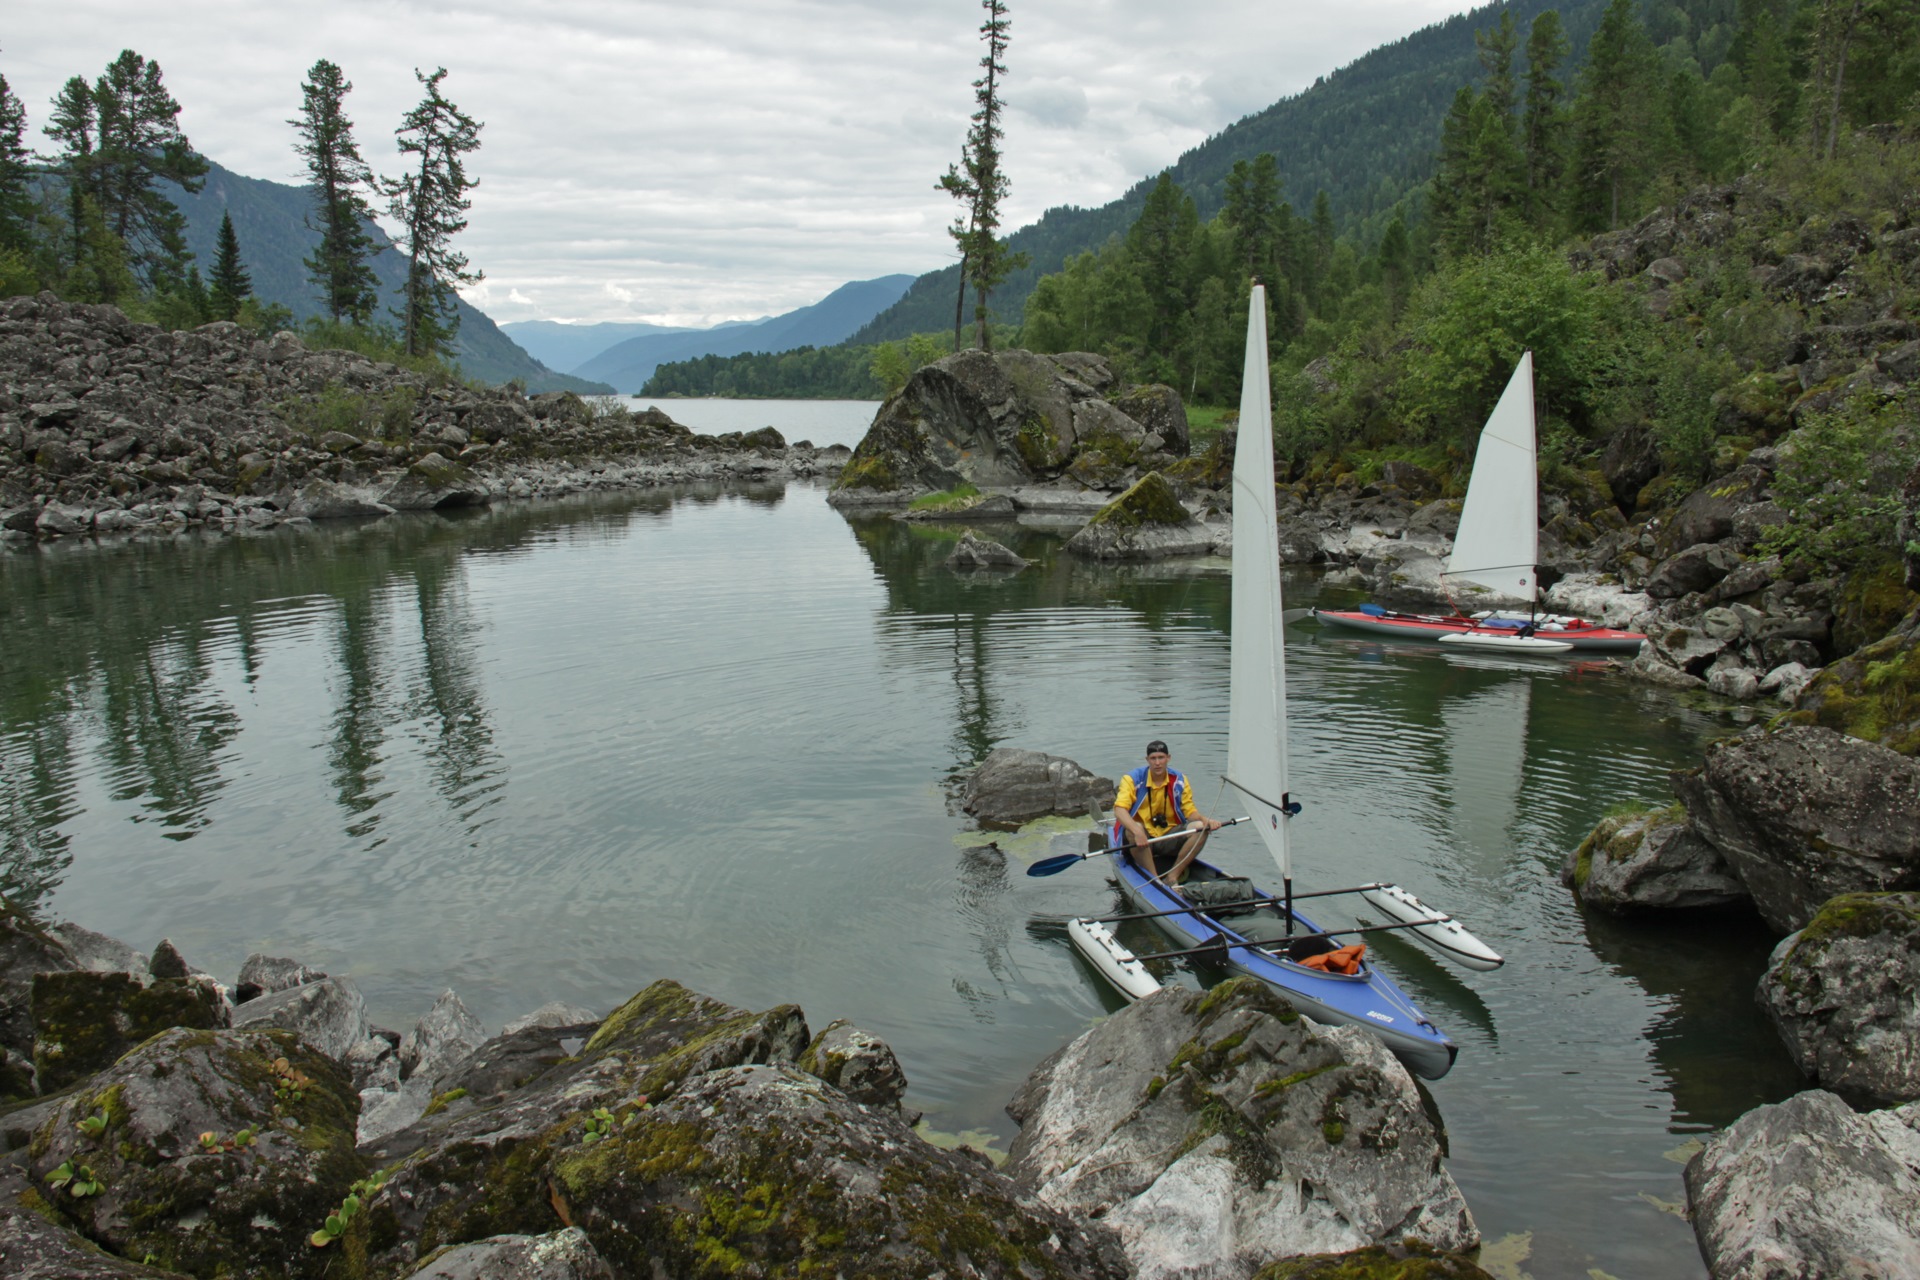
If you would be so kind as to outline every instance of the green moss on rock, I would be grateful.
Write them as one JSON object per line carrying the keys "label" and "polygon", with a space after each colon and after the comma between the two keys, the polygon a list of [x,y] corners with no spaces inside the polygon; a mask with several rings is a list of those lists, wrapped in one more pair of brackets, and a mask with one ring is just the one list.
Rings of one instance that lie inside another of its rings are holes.
{"label": "green moss on rock", "polygon": [[1098,512],[1088,524],[1133,528],[1151,525],[1181,526],[1191,522],[1192,516],[1181,503],[1167,479],[1158,472],[1149,472],[1125,492]]}
{"label": "green moss on rock", "polygon": [[180,979],[167,979],[144,986],[132,974],[81,971],[35,974],[31,1002],[35,1034],[34,1057],[42,1092],[54,1092],[108,1067],[125,1052],[160,1032],[173,1027],[212,1028],[220,1020],[214,995],[208,988]]}
{"label": "green moss on rock", "polygon": [[1860,649],[1822,671],[1801,695],[1794,710],[1782,718],[1785,722],[1820,725],[1912,757],[1920,754],[1920,626],[1910,626]]}
{"label": "green moss on rock", "polygon": [[1309,1255],[1279,1259],[1257,1272],[1252,1280],[1495,1280],[1490,1274],[1462,1254],[1441,1251],[1411,1238],[1397,1245],[1377,1245],[1346,1253]]}

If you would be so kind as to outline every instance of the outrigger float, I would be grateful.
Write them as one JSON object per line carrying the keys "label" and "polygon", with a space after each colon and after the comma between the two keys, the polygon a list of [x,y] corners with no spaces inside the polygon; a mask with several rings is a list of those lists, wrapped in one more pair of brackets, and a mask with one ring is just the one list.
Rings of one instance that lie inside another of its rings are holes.
{"label": "outrigger float", "polygon": [[[1116,834],[1108,848],[1046,858],[1028,867],[1028,875],[1052,875],[1089,858],[1106,857],[1131,909],[1124,914],[1069,920],[1066,929],[1073,946],[1105,980],[1130,999],[1140,999],[1161,988],[1145,961],[1192,957],[1255,978],[1277,991],[1307,1017],[1325,1024],[1363,1026],[1378,1035],[1415,1073],[1432,1080],[1447,1074],[1459,1048],[1383,971],[1365,959],[1365,935],[1401,930],[1455,963],[1482,971],[1500,967],[1503,958],[1445,913],[1432,909],[1396,885],[1377,882],[1312,892],[1295,892],[1287,824],[1302,808],[1288,793],[1285,733],[1285,674],[1272,442],[1268,431],[1240,431],[1234,470],[1234,538],[1228,767],[1224,780],[1251,812],[1222,825],[1253,824],[1276,860],[1283,889],[1278,897],[1201,859],[1190,862],[1186,881],[1174,886],[1134,864]],[[1263,287],[1252,289],[1240,422],[1271,421]],[[1359,896],[1388,922],[1337,930],[1326,930],[1297,908],[1300,899]],[[1139,956],[1122,944],[1112,926],[1131,920],[1148,921],[1175,944],[1168,949]],[[1185,839],[1189,832],[1176,829],[1158,840]]]}

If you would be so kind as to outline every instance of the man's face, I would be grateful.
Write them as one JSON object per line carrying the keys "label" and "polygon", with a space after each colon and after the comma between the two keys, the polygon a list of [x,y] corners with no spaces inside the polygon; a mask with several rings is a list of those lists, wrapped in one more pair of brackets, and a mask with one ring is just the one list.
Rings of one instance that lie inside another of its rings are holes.
{"label": "man's face", "polygon": [[1146,758],[1152,776],[1158,777],[1165,774],[1170,758],[1169,752],[1152,752],[1147,754]]}

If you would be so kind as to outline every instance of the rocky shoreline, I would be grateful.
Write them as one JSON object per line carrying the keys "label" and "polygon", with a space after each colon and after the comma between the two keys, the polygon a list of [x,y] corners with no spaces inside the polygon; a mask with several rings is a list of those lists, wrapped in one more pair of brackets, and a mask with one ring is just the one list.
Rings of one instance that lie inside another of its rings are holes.
{"label": "rocky shoreline", "polygon": [[529,397],[512,389],[487,390],[422,375],[344,351],[310,351],[289,332],[263,340],[228,322],[177,333],[134,323],[112,307],[63,303],[46,294],[0,301],[0,548],[58,538],[169,533],[188,528],[241,533],[309,519],[351,518],[713,480],[767,481],[837,475],[850,451],[787,443],[775,429],[701,436],[654,408],[636,414],[560,392]]}
{"label": "rocky shoreline", "polygon": [[1443,1165],[1445,1130],[1404,1067],[1363,1031],[1316,1028],[1255,982],[1237,981],[1204,994],[1171,988],[1104,1021],[1041,1064],[1009,1106],[1023,1130],[1004,1169],[975,1151],[937,1147],[915,1133],[900,1062],[881,1039],[842,1020],[814,1033],[798,1005],[747,1012],[662,979],[605,1015],[552,1003],[489,1034],[450,990],[405,1035],[371,1026],[352,979],[263,954],[250,957],[231,986],[197,971],[164,939],[149,955],[68,923],[40,925],[0,901],[0,1268],[9,1277],[527,1277],[533,1280],[798,1274],[910,1277],[1271,1278],[1344,1254],[1389,1276],[1409,1257],[1468,1280],[1486,1275],[1458,1252],[1480,1242],[1471,1215]]}

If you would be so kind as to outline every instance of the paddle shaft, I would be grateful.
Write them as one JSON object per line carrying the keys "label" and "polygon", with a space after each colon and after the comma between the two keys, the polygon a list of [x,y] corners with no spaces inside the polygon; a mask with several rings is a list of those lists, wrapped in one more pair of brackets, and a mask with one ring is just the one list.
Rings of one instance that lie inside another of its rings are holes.
{"label": "paddle shaft", "polygon": [[[1185,957],[1224,952],[1233,949],[1248,949],[1276,956],[1269,945],[1253,940],[1231,941],[1222,934],[1216,934],[1215,940],[1202,946],[1135,956],[1139,961]],[[1445,918],[1437,917],[1432,919],[1295,935],[1283,941],[1292,942],[1315,939],[1329,939],[1351,935],[1420,927],[1445,922]]]}
{"label": "paddle shaft", "polygon": [[[1051,875],[1086,859],[1124,851],[1131,846],[1123,844],[1077,854],[1060,855],[1042,860],[1027,868],[1027,875],[1032,876]],[[1150,844],[1168,840],[1190,837],[1196,833],[1191,828],[1183,828],[1155,837],[1149,837],[1146,843]],[[1252,820],[1249,816],[1220,821],[1220,827],[1224,828]]]}

